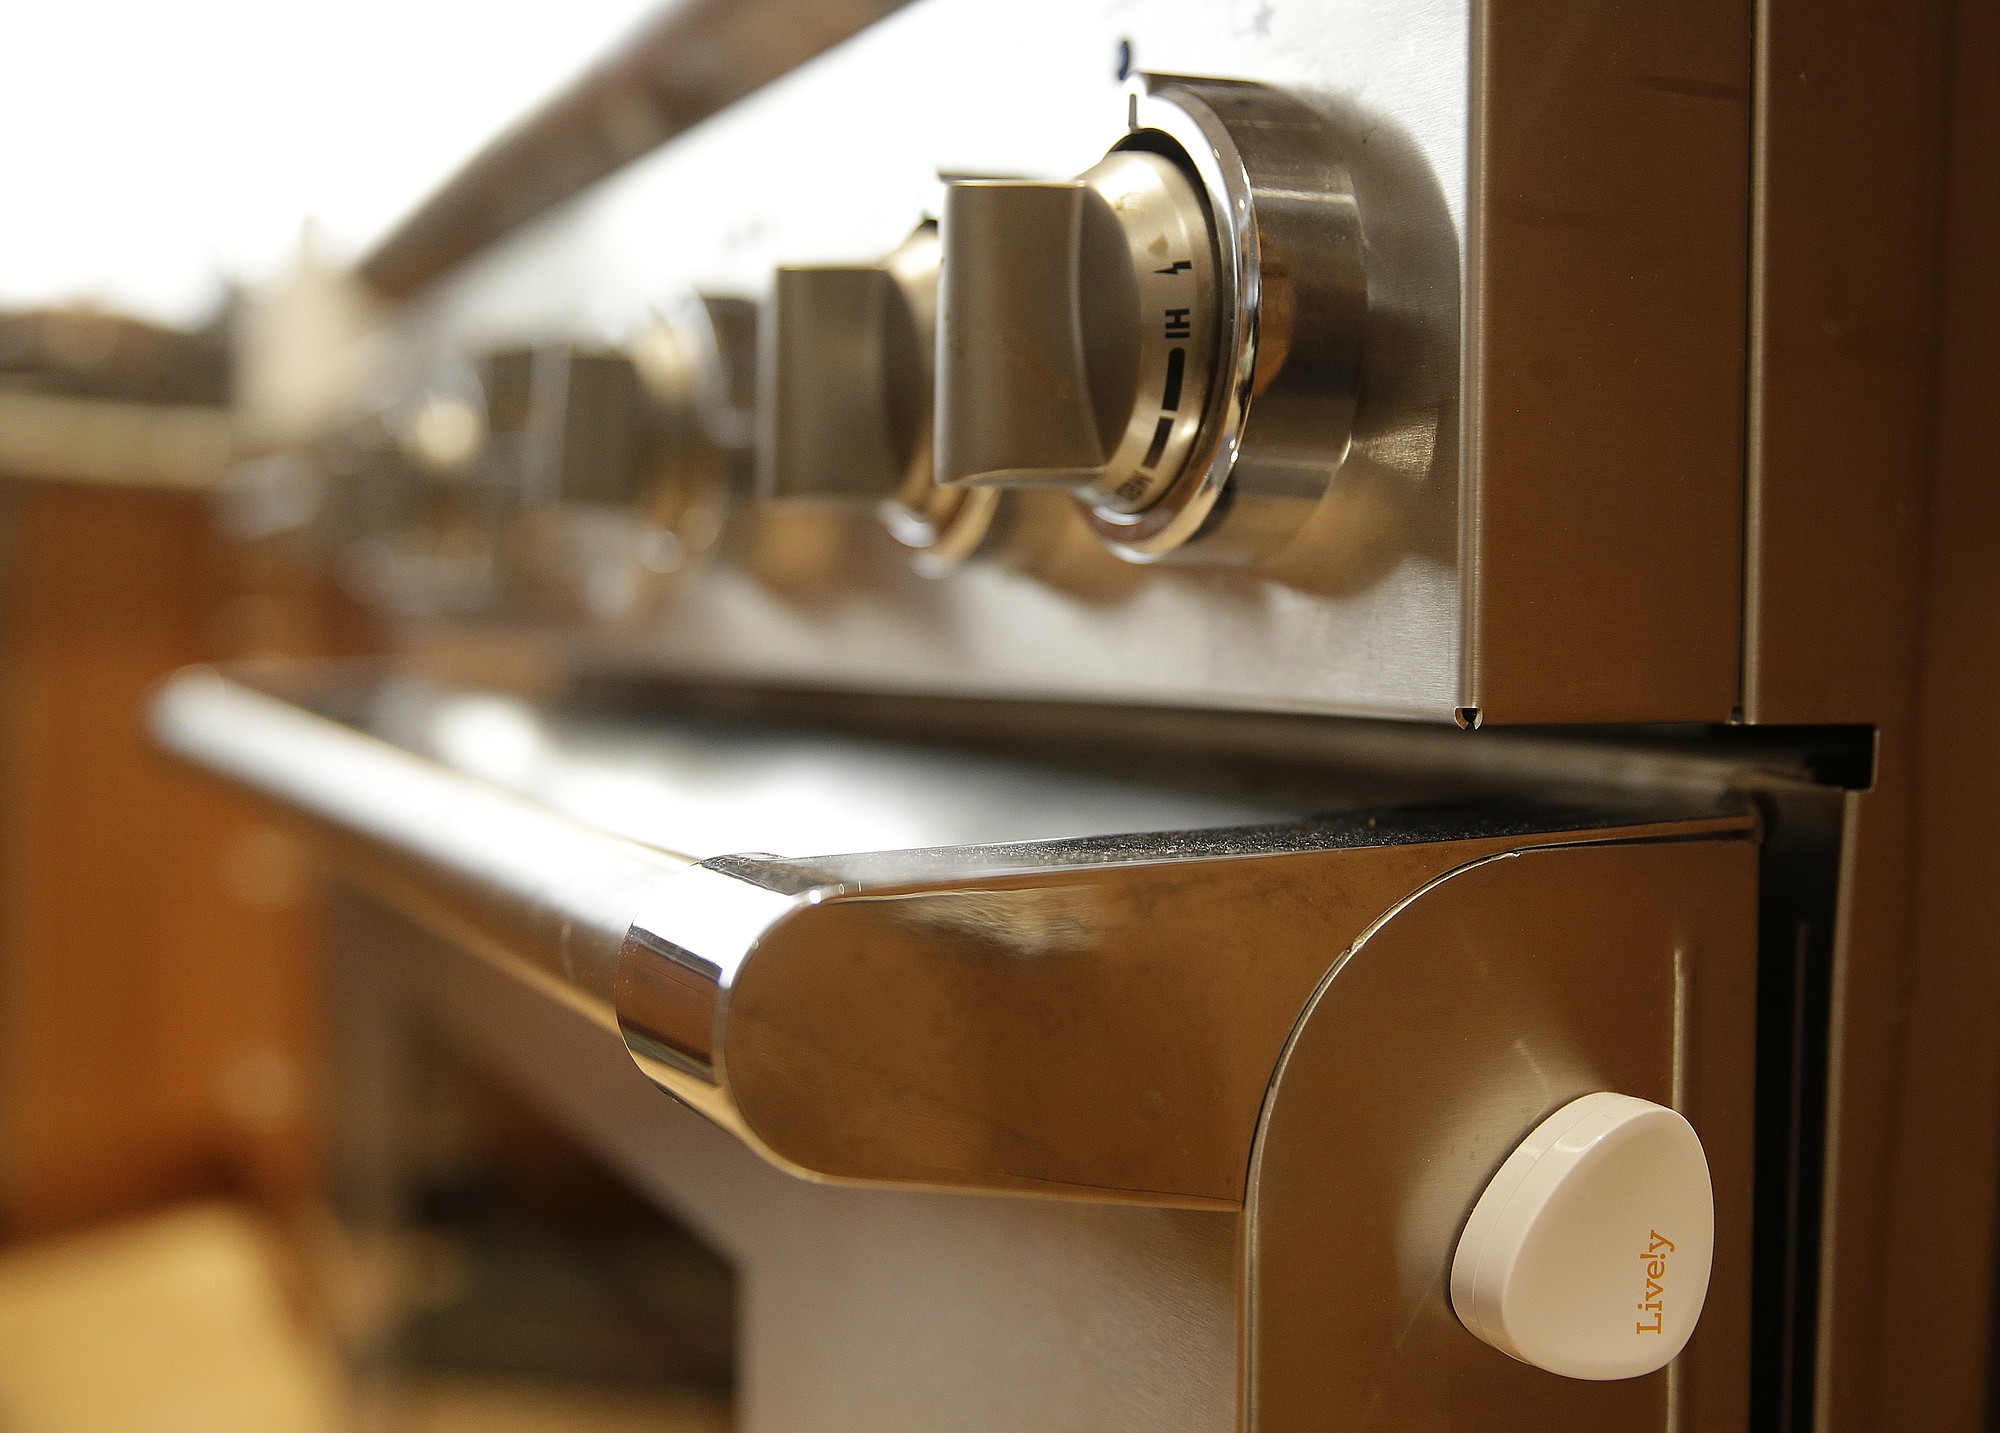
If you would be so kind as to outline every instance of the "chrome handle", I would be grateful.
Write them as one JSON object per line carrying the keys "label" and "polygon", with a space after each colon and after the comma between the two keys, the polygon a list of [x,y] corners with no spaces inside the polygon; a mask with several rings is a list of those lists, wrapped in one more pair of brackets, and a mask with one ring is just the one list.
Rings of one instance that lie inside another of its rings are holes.
{"label": "chrome handle", "polygon": [[209,669],[189,669],[170,679],[155,699],[151,715],[154,738],[171,752],[310,819],[345,868],[446,934],[517,966],[532,966],[608,1025],[617,962],[633,915],[658,882],[688,867],[692,860],[592,828],[541,805]]}
{"label": "chrome handle", "polygon": [[[1342,955],[1444,878],[1544,847],[1743,838],[1750,818],[1725,812],[1654,822],[1512,808],[1489,814],[1384,811],[1326,819],[1227,825],[1228,808],[1207,808],[1208,827],[805,857],[727,855],[696,861],[575,820],[524,796],[211,671],[173,678],[154,706],[155,731],[167,747],[312,819],[348,873],[439,930],[508,965],[621,1034],[640,1070],[786,1167],[822,1178],[1217,1208],[1242,1204],[1261,1117],[1288,1039]],[[957,772],[946,784],[955,806],[996,798]],[[770,839],[798,826],[778,813]],[[928,770],[909,789],[938,784]]]}
{"label": "chrome handle", "polygon": [[[1379,818],[1055,842],[879,853],[804,861],[730,855],[659,882],[638,912],[621,956],[615,1001],[628,1048],[655,1083],[705,1109],[723,1092],[737,1129],[776,1162],[826,1178],[1070,1195],[1196,1207],[1232,1207],[1242,1199],[1259,1112],[1288,1033],[1327,971],[1397,906],[1444,876],[1549,840],[1516,832],[1446,836],[1443,828],[1383,826]],[[1669,828],[1622,827],[1588,833],[1591,840],[1637,840]],[[1672,826],[1673,835],[1728,830],[1733,819]]]}

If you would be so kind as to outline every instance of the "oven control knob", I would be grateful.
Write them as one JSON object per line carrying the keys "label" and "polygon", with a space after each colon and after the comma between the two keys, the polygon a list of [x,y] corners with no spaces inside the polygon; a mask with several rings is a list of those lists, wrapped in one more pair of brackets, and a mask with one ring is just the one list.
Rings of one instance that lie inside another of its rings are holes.
{"label": "oven control knob", "polygon": [[443,359],[401,379],[365,405],[345,415],[302,454],[280,454],[244,466],[232,475],[223,499],[231,528],[247,536],[271,536],[292,526],[332,560],[341,585],[366,604],[406,617],[464,616],[491,610],[499,597],[497,539],[513,509],[512,499],[484,481],[490,440],[478,375],[467,365]]}
{"label": "oven control knob", "polygon": [[932,426],[935,325],[940,249],[936,224],[927,221],[889,256],[873,264],[782,267],[777,271],[762,350],[766,378],[760,389],[759,488],[769,501],[860,508],[876,512],[896,538],[914,550],[920,571],[945,571],[979,547],[990,531],[999,495],[992,491],[940,487],[933,479]]}
{"label": "oven control knob", "polygon": [[1686,1119],[1670,1108],[1624,1095],[1602,1091],[1570,1102],[1540,1123],[1502,1165],[1475,1206],[1458,1243],[1450,1274],[1452,1307],[1471,1333],[1518,1360],[1567,1377],[1596,1380],[1631,1378],[1660,1370],[1679,1353],[1696,1327],[1709,1282],[1714,1235],[1713,1191],[1701,1142]]}
{"label": "oven control knob", "polygon": [[954,182],[946,200],[952,259],[948,281],[948,416],[939,473],[951,484],[1067,487],[1095,503],[1136,512],[1156,501],[1186,459],[1213,383],[1218,323],[1214,254],[1199,194],[1189,176],[1170,158],[1142,150],[1118,150],[1073,182],[974,181]]}
{"label": "oven control knob", "polygon": [[663,498],[671,508],[679,501],[671,492],[739,486],[748,482],[755,433],[758,327],[758,306],[746,298],[702,294],[689,297],[635,335],[628,348],[645,401],[646,417],[642,474],[637,500],[642,506]]}
{"label": "oven control knob", "polygon": [[640,484],[647,411],[636,366],[629,355],[613,350],[593,350],[567,344],[552,344],[534,351],[529,371],[526,495],[531,502],[626,504],[634,499]]}
{"label": "oven control knob", "polygon": [[1335,137],[1323,116],[1291,96],[1256,84],[1141,75],[1130,98],[1131,129],[1105,159],[1072,182],[961,181],[948,186],[943,223],[943,279],[939,301],[937,481],[952,487],[1059,487],[1073,492],[1099,537],[1130,560],[1186,559],[1243,564],[1272,556],[1295,537],[1347,454],[1367,298],[1358,217]]}
{"label": "oven control knob", "polygon": [[[638,616],[717,547],[728,510],[748,477],[754,413],[756,310],[747,300],[700,295],[613,348],[556,343],[535,349],[526,365],[501,365],[505,392],[524,409],[513,458],[527,511],[520,526],[516,559],[530,608],[606,621]],[[496,461],[510,448],[498,443]]]}

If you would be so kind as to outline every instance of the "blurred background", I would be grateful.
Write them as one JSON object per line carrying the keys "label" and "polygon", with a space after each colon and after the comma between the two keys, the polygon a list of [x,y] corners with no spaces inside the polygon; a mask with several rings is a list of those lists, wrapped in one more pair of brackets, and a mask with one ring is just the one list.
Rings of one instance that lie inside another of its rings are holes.
{"label": "blurred background", "polygon": [[[410,1078],[431,1097],[394,1114],[327,1101],[328,1023],[317,956],[328,913],[296,837],[151,750],[141,712],[153,684],[185,663],[367,653],[376,643],[363,611],[301,545],[219,536],[212,493],[247,422],[269,421],[268,397],[243,393],[240,356],[272,306],[344,302],[331,279],[476,150],[634,25],[647,0],[509,6],[463,0],[355,0],[337,8],[228,0],[0,6],[0,161],[8,220],[0,231],[0,1127],[0,1428],[45,1433],[97,1430],[712,1428],[726,1417],[733,1317],[728,1269],[544,1125],[523,1103],[437,1049]],[[344,1188],[327,1152],[340,1139],[399,1141],[406,1154],[394,1188]]]}
{"label": "blurred background", "polygon": [[557,7],[442,0],[358,0],[338,7],[207,0],[164,8],[123,0],[81,0],[62,6],[9,6],[0,16],[7,75],[0,97],[10,221],[0,264],[0,303],[11,309],[78,304],[197,331],[216,320],[235,284],[270,280],[282,271],[308,222],[332,252],[351,259],[383,235],[471,154],[612,45],[653,7],[645,0],[575,0]]}

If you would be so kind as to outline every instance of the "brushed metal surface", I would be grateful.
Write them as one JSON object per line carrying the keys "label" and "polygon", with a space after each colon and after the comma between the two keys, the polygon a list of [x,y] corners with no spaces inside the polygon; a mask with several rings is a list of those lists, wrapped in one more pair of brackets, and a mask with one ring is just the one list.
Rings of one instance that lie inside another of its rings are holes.
{"label": "brushed metal surface", "polygon": [[1469,592],[1467,701],[1491,721],[1562,721],[1583,710],[1608,721],[1727,720],[1738,699],[1752,31],[1749,0],[1664,6],[1633,0],[1626,4],[1484,5],[1475,24],[1466,388],[1469,499],[1464,552]]}

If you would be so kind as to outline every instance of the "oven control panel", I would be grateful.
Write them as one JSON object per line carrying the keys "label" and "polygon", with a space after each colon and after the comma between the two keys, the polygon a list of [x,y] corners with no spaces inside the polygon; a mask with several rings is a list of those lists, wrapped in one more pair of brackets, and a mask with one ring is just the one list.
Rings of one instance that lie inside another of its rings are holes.
{"label": "oven control panel", "polygon": [[938,325],[936,482],[947,487],[1052,487],[1071,493],[1086,524],[1112,553],[1131,561],[1181,560],[1243,565],[1278,556],[1303,530],[1347,453],[1367,298],[1361,227],[1335,132],[1311,107],[1272,87],[1240,82],[1141,76],[1130,96],[1130,132],[1074,181],[958,180],[946,188],[943,275]]}
{"label": "oven control panel", "polygon": [[[337,557],[370,597],[414,624],[472,620],[545,644],[567,664],[755,683],[1309,710],[1450,722],[1727,721],[1741,668],[1743,173],[1748,99],[1686,113],[1676,93],[1725,93],[1741,38],[1724,17],[1651,16],[1646,36],[1597,20],[1552,39],[1533,23],[1475,26],[1464,4],[1229,6],[1036,0],[1003,20],[967,0],[920,0],[696,127],[467,263],[395,316],[374,407],[329,444],[328,484],[397,489],[326,504]],[[1641,41],[1675,86],[1632,81],[1612,60]]]}

